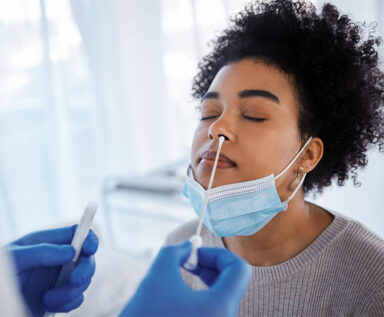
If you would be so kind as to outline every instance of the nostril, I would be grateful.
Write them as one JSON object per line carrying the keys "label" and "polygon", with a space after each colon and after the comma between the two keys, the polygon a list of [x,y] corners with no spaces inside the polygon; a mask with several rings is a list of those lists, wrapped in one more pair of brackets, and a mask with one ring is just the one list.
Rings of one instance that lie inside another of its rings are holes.
{"label": "nostril", "polygon": [[230,139],[224,135],[220,134],[218,135],[219,137],[222,136],[225,138],[225,142],[226,141]]}

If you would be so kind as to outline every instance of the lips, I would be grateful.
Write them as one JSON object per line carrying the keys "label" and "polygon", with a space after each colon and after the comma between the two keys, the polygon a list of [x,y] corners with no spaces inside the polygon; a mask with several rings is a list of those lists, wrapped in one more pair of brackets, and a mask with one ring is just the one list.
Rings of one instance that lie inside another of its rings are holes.
{"label": "lips", "polygon": [[[218,160],[218,167],[227,167],[236,166],[236,163],[231,160],[226,156],[224,154],[220,154]],[[208,151],[204,151],[201,155],[201,160],[203,161],[210,162],[214,162],[216,155],[217,152],[215,152],[207,150]]]}

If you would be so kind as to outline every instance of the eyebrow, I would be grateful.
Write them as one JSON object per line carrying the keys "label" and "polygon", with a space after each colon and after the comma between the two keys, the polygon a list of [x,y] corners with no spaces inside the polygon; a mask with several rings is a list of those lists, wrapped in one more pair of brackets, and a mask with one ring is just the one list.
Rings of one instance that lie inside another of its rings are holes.
{"label": "eyebrow", "polygon": [[219,98],[219,94],[216,92],[208,92],[201,98],[201,102],[202,102],[206,99],[217,99]]}
{"label": "eyebrow", "polygon": [[[265,90],[244,90],[240,92],[239,91],[238,95],[240,98],[257,97],[263,97],[268,99],[280,105],[280,101],[278,97],[270,92]],[[201,102],[202,102],[206,99],[218,99],[219,97],[219,93],[215,92],[208,92],[201,98]]]}

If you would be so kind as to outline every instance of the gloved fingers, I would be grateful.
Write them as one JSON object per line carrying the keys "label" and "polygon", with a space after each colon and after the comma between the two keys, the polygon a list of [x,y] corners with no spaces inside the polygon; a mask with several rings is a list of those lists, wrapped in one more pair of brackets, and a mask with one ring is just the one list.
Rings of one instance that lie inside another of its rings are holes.
{"label": "gloved fingers", "polygon": [[196,269],[189,272],[200,277],[200,278],[207,286],[211,286],[213,284],[220,273],[220,267],[218,267],[217,259],[220,254],[226,254],[231,251],[220,248],[211,248],[203,247],[198,249],[198,265]]}
{"label": "gloved fingers", "polygon": [[48,312],[59,312],[66,313],[71,311],[77,308],[83,303],[84,299],[84,295],[82,294],[76,298],[72,301],[62,305],[58,307],[45,307],[45,310]]}
{"label": "gloved fingers", "polygon": [[151,267],[150,272],[155,272],[161,276],[165,276],[171,271],[179,271],[179,267],[187,260],[192,248],[191,247],[191,243],[188,241],[183,241],[178,244],[165,246],[160,250],[153,263]]}
{"label": "gloved fingers", "polygon": [[198,263],[199,267],[203,268],[207,268],[215,270],[219,272],[228,267],[233,262],[240,261],[244,261],[240,257],[228,250],[223,248],[209,247],[202,247],[198,249]]}
{"label": "gloved fingers", "polygon": [[218,271],[214,269],[204,268],[201,267],[194,271],[189,271],[193,274],[199,276],[202,281],[208,286],[210,286],[215,282],[217,277],[219,276],[219,272]]}
{"label": "gloved fingers", "polygon": [[[73,226],[55,229],[49,230],[40,231],[29,234],[13,242],[12,245],[32,245],[42,243],[65,244],[70,244],[72,240],[78,225],[73,225]],[[86,255],[92,255],[96,252],[98,245],[98,239],[95,233],[91,229],[83,245],[82,250]]]}
{"label": "gloved fingers", "polygon": [[230,288],[238,287],[239,291],[241,291],[245,285],[244,291],[248,284],[252,275],[252,271],[250,265],[238,256],[228,250],[219,248],[205,248],[207,247],[198,249],[198,255],[200,271],[204,268],[209,269],[212,271],[217,271],[218,275],[211,286],[218,289],[226,290]]}
{"label": "gloved fingers", "polygon": [[59,245],[44,243],[30,246],[16,246],[14,245],[9,248],[13,256],[15,263],[16,268],[18,272],[21,272],[32,268],[43,267],[51,267],[58,266],[62,265],[71,261],[75,254],[75,251],[73,247],[69,245]]}
{"label": "gloved fingers", "polygon": [[[235,296],[242,297],[251,279],[252,275],[252,270],[250,265],[246,262],[233,254],[230,254],[233,256],[233,260],[226,256],[222,260],[218,258],[218,262],[221,262],[220,266],[221,270],[219,274],[214,282],[211,286],[211,290],[220,292],[229,296],[230,297]],[[229,293],[228,290],[232,290]]]}
{"label": "gloved fingers", "polygon": [[155,262],[163,264],[163,260],[164,261],[168,262],[168,264],[178,268],[181,265],[186,261],[191,251],[191,243],[188,241],[183,241],[178,244],[164,246],[159,252],[156,258]]}
{"label": "gloved fingers", "polygon": [[58,287],[52,289],[46,292],[43,297],[43,305],[47,311],[52,311],[58,307],[62,307],[74,301],[83,294],[83,292],[89,287],[91,280],[89,282],[79,287],[74,287],[68,282]]}
{"label": "gloved fingers", "polygon": [[88,256],[80,255],[80,256],[76,265],[76,266],[71,273],[70,276],[69,280],[72,286],[79,287],[90,282],[95,272],[95,266],[96,268],[95,260],[93,256]]}
{"label": "gloved fingers", "polygon": [[247,288],[252,276],[252,271],[250,265],[244,261],[242,262],[238,261],[234,261],[233,263],[228,263],[228,267],[222,270],[211,287],[212,290],[226,291],[230,289],[233,294],[237,294],[238,296],[242,296]]}
{"label": "gloved fingers", "polygon": [[96,251],[98,247],[98,239],[96,235],[93,230],[90,230],[84,242],[82,247],[82,251],[84,254],[89,256],[95,254]]}
{"label": "gloved fingers", "polygon": [[55,229],[39,231],[31,233],[13,242],[12,244],[25,245],[32,245],[42,243],[65,244],[70,244],[72,240],[75,231],[78,225],[74,225],[72,226]]}

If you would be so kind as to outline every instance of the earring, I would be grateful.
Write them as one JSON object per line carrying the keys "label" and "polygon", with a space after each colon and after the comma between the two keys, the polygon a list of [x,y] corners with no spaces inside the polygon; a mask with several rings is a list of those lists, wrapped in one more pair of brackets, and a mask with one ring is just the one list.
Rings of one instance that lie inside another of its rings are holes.
{"label": "earring", "polygon": [[299,167],[297,171],[297,176],[294,181],[292,181],[291,185],[290,183],[289,189],[290,191],[294,191],[300,182],[301,178],[301,174],[303,173],[304,169],[303,167]]}

